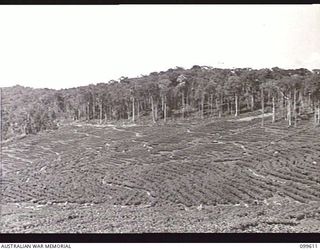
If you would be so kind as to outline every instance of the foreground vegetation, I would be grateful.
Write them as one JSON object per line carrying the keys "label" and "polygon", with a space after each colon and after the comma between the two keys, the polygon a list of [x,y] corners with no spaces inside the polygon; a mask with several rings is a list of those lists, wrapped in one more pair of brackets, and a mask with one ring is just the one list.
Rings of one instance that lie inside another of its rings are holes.
{"label": "foreground vegetation", "polygon": [[135,125],[131,123],[123,124],[92,124],[75,121],[70,124],[61,125],[58,130],[42,132],[14,141],[4,143],[2,149],[3,172],[2,187],[2,232],[205,232],[320,232],[320,156],[319,127],[315,127],[312,120],[300,120],[296,127],[287,128],[287,121],[279,120],[272,124],[272,116],[265,117],[264,127],[261,127],[261,118],[256,118],[258,113],[242,114],[237,117],[216,118],[213,122],[210,118],[201,120],[194,118],[160,124]]}

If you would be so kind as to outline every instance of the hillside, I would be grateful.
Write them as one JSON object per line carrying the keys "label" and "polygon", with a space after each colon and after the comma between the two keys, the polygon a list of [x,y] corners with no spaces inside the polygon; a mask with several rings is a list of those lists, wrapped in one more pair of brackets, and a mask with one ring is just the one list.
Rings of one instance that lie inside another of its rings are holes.
{"label": "hillside", "polygon": [[100,123],[123,120],[129,120],[134,122],[149,121],[153,123],[196,116],[200,119],[207,117],[237,116],[244,112],[268,109],[273,108],[275,113],[279,113],[281,117],[286,116],[290,126],[295,124],[299,115],[304,112],[316,114],[315,124],[319,124],[320,103],[320,70],[295,69],[287,70],[278,68],[254,70],[249,68],[227,69],[221,69],[204,66],[194,66],[190,69],[177,68],[159,72],[153,72],[148,75],[135,78],[121,77],[118,82],[113,80],[106,83],[92,84],[88,86],[69,89],[56,90],[48,89],[35,89],[18,86],[7,88],[2,88],[2,136],[4,140],[21,135],[38,133],[39,131],[56,129],[58,124],[66,120],[83,121],[87,122],[95,121]]}
{"label": "hillside", "polygon": [[305,121],[294,128],[287,129],[285,121],[279,121],[273,124],[270,117],[265,120],[265,127],[261,128],[260,119],[246,121],[219,119],[200,122],[195,119],[181,121],[165,125],[102,125],[86,124],[77,122],[62,126],[57,130],[26,137],[15,142],[9,142],[3,145],[3,187],[2,198],[5,203],[2,207],[2,232],[209,232],[320,232],[320,180],[320,152],[319,131],[310,121]]}
{"label": "hillside", "polygon": [[35,89],[18,86],[2,89],[2,135],[4,139],[1,143],[1,232],[49,233],[85,233],[100,232],[104,233],[171,232],[320,232],[320,142],[319,138],[320,108],[320,71],[272,69],[255,70],[249,69],[217,69],[195,66],[187,70],[178,68],[133,79],[123,78],[119,81],[63,90]]}

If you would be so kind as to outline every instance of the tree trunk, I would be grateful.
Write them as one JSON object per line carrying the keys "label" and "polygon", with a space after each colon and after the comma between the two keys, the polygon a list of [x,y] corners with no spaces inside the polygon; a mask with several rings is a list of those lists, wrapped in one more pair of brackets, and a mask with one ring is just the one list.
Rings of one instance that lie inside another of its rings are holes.
{"label": "tree trunk", "polygon": [[166,100],[167,102],[166,97],[165,95],[164,108],[164,122],[166,122],[167,116],[167,105]]}
{"label": "tree trunk", "polygon": [[276,122],[275,121],[275,99],[276,98],[272,97],[272,123]]}
{"label": "tree trunk", "polygon": [[315,106],[314,109],[314,125],[317,125],[318,121],[317,114],[317,110]]}
{"label": "tree trunk", "polygon": [[210,114],[211,117],[211,96],[209,97],[208,95],[207,104],[207,114]]}
{"label": "tree trunk", "polygon": [[311,106],[311,93],[309,93],[308,98],[308,105],[310,109]]}
{"label": "tree trunk", "polygon": [[95,103],[96,105],[95,100],[93,95],[93,101],[92,106],[93,104],[92,109],[92,119],[95,119],[96,115],[95,117]]}
{"label": "tree trunk", "polygon": [[135,99],[136,98],[132,97],[132,122],[135,122]]}
{"label": "tree trunk", "polygon": [[184,111],[185,111],[185,107],[184,100],[185,99],[184,92],[182,92],[182,118],[186,117],[185,116]]}
{"label": "tree trunk", "polygon": [[249,96],[246,97],[246,103],[247,109],[249,112],[250,108],[250,103]]}
{"label": "tree trunk", "polygon": [[239,96],[235,95],[235,115],[237,118],[238,114],[238,97]]}
{"label": "tree trunk", "polygon": [[287,115],[287,111],[288,107],[287,109],[288,104],[288,100],[287,100],[283,97],[284,106],[283,111],[283,115],[285,118],[286,121],[288,119]]}
{"label": "tree trunk", "polygon": [[100,101],[100,105],[99,110],[100,108],[99,112],[100,110],[99,114],[100,124],[102,124],[102,116],[103,112],[102,107],[102,101]]}
{"label": "tree trunk", "polygon": [[318,100],[318,119],[317,123],[319,126],[320,122],[320,100]]}
{"label": "tree trunk", "polygon": [[254,111],[254,94],[252,94],[251,97],[251,111]]}
{"label": "tree trunk", "polygon": [[293,102],[294,100],[293,109],[294,121],[294,125],[296,128],[297,124],[297,114],[296,107],[297,109],[296,100],[297,91],[298,90],[294,89],[294,98]]}
{"label": "tree trunk", "polygon": [[262,115],[261,124],[263,128],[264,125],[264,92],[262,87],[261,89],[261,107]]}
{"label": "tree trunk", "polygon": [[128,100],[127,105],[127,110],[126,108],[127,112],[127,119],[130,120],[130,112],[131,114],[130,109],[130,104]]}
{"label": "tree trunk", "polygon": [[155,106],[155,119],[157,122],[158,118],[158,101],[156,101]]}
{"label": "tree trunk", "polygon": [[288,125],[291,126],[292,125],[291,112],[291,100],[289,97],[287,107],[287,113]]}
{"label": "tree trunk", "polygon": [[111,120],[117,119],[116,115],[117,115],[115,111],[111,105],[110,110],[110,114]]}
{"label": "tree trunk", "polygon": [[137,117],[139,120],[140,116],[140,102],[138,99],[137,104]]}
{"label": "tree trunk", "polygon": [[299,97],[301,105],[300,106],[299,111],[299,115],[301,115],[301,113],[304,109],[304,104],[305,106],[304,102],[304,98],[303,93],[299,92]]}
{"label": "tree trunk", "polygon": [[151,101],[152,115],[152,119],[155,124],[154,108],[154,105],[153,98],[151,95]]}
{"label": "tree trunk", "polygon": [[89,101],[86,107],[86,120],[90,120],[90,106]]}
{"label": "tree trunk", "polygon": [[221,118],[223,111],[223,95],[221,95],[220,99],[220,103],[219,116]]}
{"label": "tree trunk", "polygon": [[163,113],[164,109],[164,98],[162,94],[161,96],[161,110]]}
{"label": "tree trunk", "polygon": [[201,117],[203,120],[204,116],[204,101],[205,97],[203,93],[202,95],[201,100]]}
{"label": "tree trunk", "polygon": [[188,95],[190,95],[188,90],[186,97],[186,104],[187,106],[190,105],[190,96]]}
{"label": "tree trunk", "polygon": [[278,93],[277,97],[278,99],[279,113],[282,118],[282,113],[281,113],[283,109],[283,100],[281,95],[280,98]]}
{"label": "tree trunk", "polygon": [[210,104],[210,109],[211,107],[210,114],[211,118],[213,115],[213,96],[211,93],[210,99],[211,97]]}
{"label": "tree trunk", "polygon": [[217,113],[220,118],[221,116],[221,110],[220,110],[218,98],[216,98],[216,115]]}

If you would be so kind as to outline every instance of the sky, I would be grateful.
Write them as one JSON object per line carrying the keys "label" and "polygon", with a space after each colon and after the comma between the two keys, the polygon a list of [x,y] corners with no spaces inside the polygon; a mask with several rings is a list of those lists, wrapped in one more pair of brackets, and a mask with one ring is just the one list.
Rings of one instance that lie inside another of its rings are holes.
{"label": "sky", "polygon": [[163,71],[177,66],[187,68],[197,65],[224,68],[242,67],[261,68],[269,68],[277,66],[283,68],[320,68],[320,5],[132,5],[52,6],[0,6],[0,87],[19,85],[41,88],[67,88],[116,80],[123,76],[133,77],[157,71]]}

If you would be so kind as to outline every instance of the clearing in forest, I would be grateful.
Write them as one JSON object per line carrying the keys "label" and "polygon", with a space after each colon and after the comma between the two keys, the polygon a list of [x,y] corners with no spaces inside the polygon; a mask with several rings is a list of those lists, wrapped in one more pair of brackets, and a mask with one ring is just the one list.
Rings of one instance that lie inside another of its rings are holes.
{"label": "clearing in forest", "polygon": [[186,120],[173,124],[147,126],[91,125],[76,123],[61,126],[58,130],[43,132],[3,144],[2,149],[3,176],[2,185],[2,232],[205,232],[320,232],[320,150],[319,129],[308,121],[300,122],[297,127],[288,128],[285,121],[273,123],[266,119],[265,126],[261,127],[259,119],[234,120],[218,119],[199,122]]}

